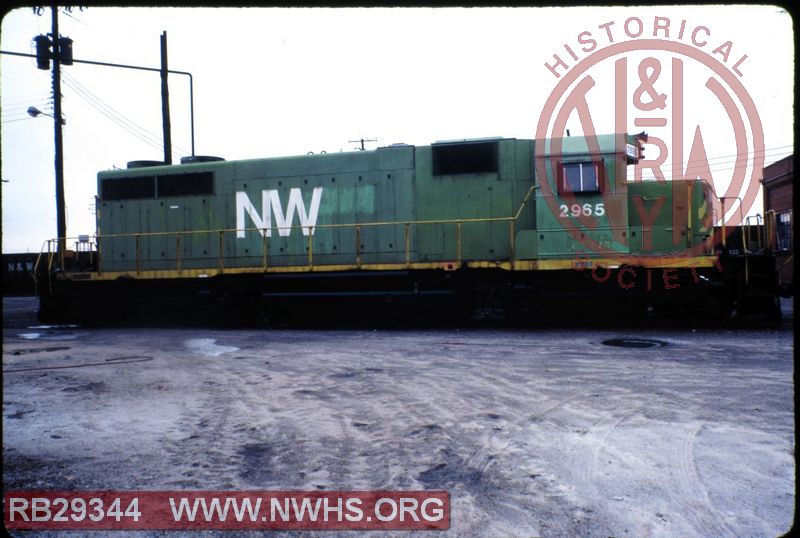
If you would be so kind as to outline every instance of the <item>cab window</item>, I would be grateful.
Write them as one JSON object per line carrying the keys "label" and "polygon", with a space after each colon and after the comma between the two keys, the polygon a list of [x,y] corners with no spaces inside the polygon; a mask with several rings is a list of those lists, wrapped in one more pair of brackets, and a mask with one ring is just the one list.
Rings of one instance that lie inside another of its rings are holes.
{"label": "cab window", "polygon": [[565,163],[562,164],[562,180],[560,186],[561,192],[583,193],[596,192],[600,192],[599,173],[599,163],[590,161],[585,162]]}

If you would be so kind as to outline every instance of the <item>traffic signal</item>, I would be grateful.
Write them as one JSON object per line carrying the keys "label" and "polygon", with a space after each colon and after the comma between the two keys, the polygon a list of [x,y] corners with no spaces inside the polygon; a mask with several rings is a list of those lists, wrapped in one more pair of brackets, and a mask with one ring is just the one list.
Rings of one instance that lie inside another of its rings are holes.
{"label": "traffic signal", "polygon": [[45,35],[39,35],[34,37],[36,48],[36,52],[37,68],[44,70],[48,70],[50,67],[51,49],[50,51],[51,43],[50,38]]}

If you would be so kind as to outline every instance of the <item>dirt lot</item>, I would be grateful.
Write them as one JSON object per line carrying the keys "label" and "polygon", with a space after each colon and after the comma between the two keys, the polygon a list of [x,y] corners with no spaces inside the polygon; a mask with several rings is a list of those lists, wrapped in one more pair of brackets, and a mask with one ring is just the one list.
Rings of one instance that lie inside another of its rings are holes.
{"label": "dirt lot", "polygon": [[[416,330],[303,330],[87,329],[79,327],[36,327],[32,298],[4,298],[3,395],[3,488],[72,489],[291,489],[314,490],[379,489],[447,489],[451,496],[451,529],[435,536],[778,536],[792,526],[795,498],[792,318],[779,329],[743,330],[514,329],[498,327]],[[649,349],[603,346],[604,340],[632,337],[659,340],[663,345]],[[115,532],[109,536],[178,536],[180,532]],[[82,532],[23,532],[19,536],[80,536]],[[255,536],[261,534],[205,531],[189,536]],[[337,532],[333,536],[379,536],[383,533]],[[390,534],[431,536],[430,532]]]}

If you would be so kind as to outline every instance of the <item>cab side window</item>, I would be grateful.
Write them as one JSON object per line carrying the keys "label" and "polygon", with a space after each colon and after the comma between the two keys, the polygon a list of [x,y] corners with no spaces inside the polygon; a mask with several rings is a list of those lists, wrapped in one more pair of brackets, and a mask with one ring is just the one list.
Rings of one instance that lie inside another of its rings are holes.
{"label": "cab side window", "polygon": [[569,192],[574,193],[595,193],[600,191],[600,183],[599,179],[601,166],[599,162],[587,161],[585,162],[563,163],[561,173],[561,180],[559,184],[559,190],[563,193]]}

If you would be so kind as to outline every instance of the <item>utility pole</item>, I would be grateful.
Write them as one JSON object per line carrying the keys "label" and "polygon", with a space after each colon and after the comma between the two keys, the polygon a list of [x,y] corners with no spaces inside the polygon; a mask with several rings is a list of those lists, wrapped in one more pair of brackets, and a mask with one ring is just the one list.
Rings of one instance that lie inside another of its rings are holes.
{"label": "utility pole", "polygon": [[55,1],[51,6],[52,12],[52,36],[51,36],[53,56],[52,78],[54,105],[55,161],[56,203],[58,252],[62,260],[66,249],[66,217],[65,200],[63,154],[61,86],[61,42],[59,34],[58,17],[58,5]]}
{"label": "utility pole", "polygon": [[360,138],[362,139],[354,140],[348,140],[348,142],[353,143],[361,142],[360,143],[360,151],[364,151],[365,149],[365,142],[373,142],[378,140],[376,139],[368,139]]}
{"label": "utility pole", "polygon": [[[56,1],[51,4],[52,16],[52,29],[49,35],[40,35],[35,37],[37,68],[48,71],[52,58],[52,85],[54,109],[53,119],[54,123],[54,150],[57,234],[57,251],[62,260],[66,249],[66,238],[67,234],[65,200],[63,154],[63,126],[61,84],[61,65],[72,65],[72,40],[67,37],[62,38],[59,34],[58,13],[58,5]],[[44,7],[34,7],[34,11],[38,16],[43,11]]]}
{"label": "utility pole", "polygon": [[161,85],[162,107],[163,139],[164,137],[164,163],[168,165],[172,164],[171,135],[171,129],[169,103],[168,78],[167,36],[167,32],[163,31],[160,39],[161,51]]}
{"label": "utility pole", "polygon": [[[54,108],[54,137],[57,237],[57,251],[62,260],[66,249],[67,226],[66,221],[63,152],[63,125],[61,83],[61,65],[73,65],[72,40],[59,35],[58,12],[58,5],[55,1],[51,6],[52,14],[52,30],[48,36],[42,35],[35,36],[36,55],[6,51],[0,52],[17,56],[36,57],[38,69],[48,70],[52,59],[52,85]],[[164,142],[164,162],[171,165],[171,133],[168,85],[168,72],[189,75],[192,152],[194,157],[194,133],[193,86],[191,73],[180,71],[172,71],[168,70],[167,47],[167,35],[165,30],[161,36],[161,65],[160,69],[129,65],[77,60],[78,62],[97,65],[128,68],[160,72],[162,81],[162,111]],[[35,14],[40,15],[44,7],[38,6],[33,8]]]}

